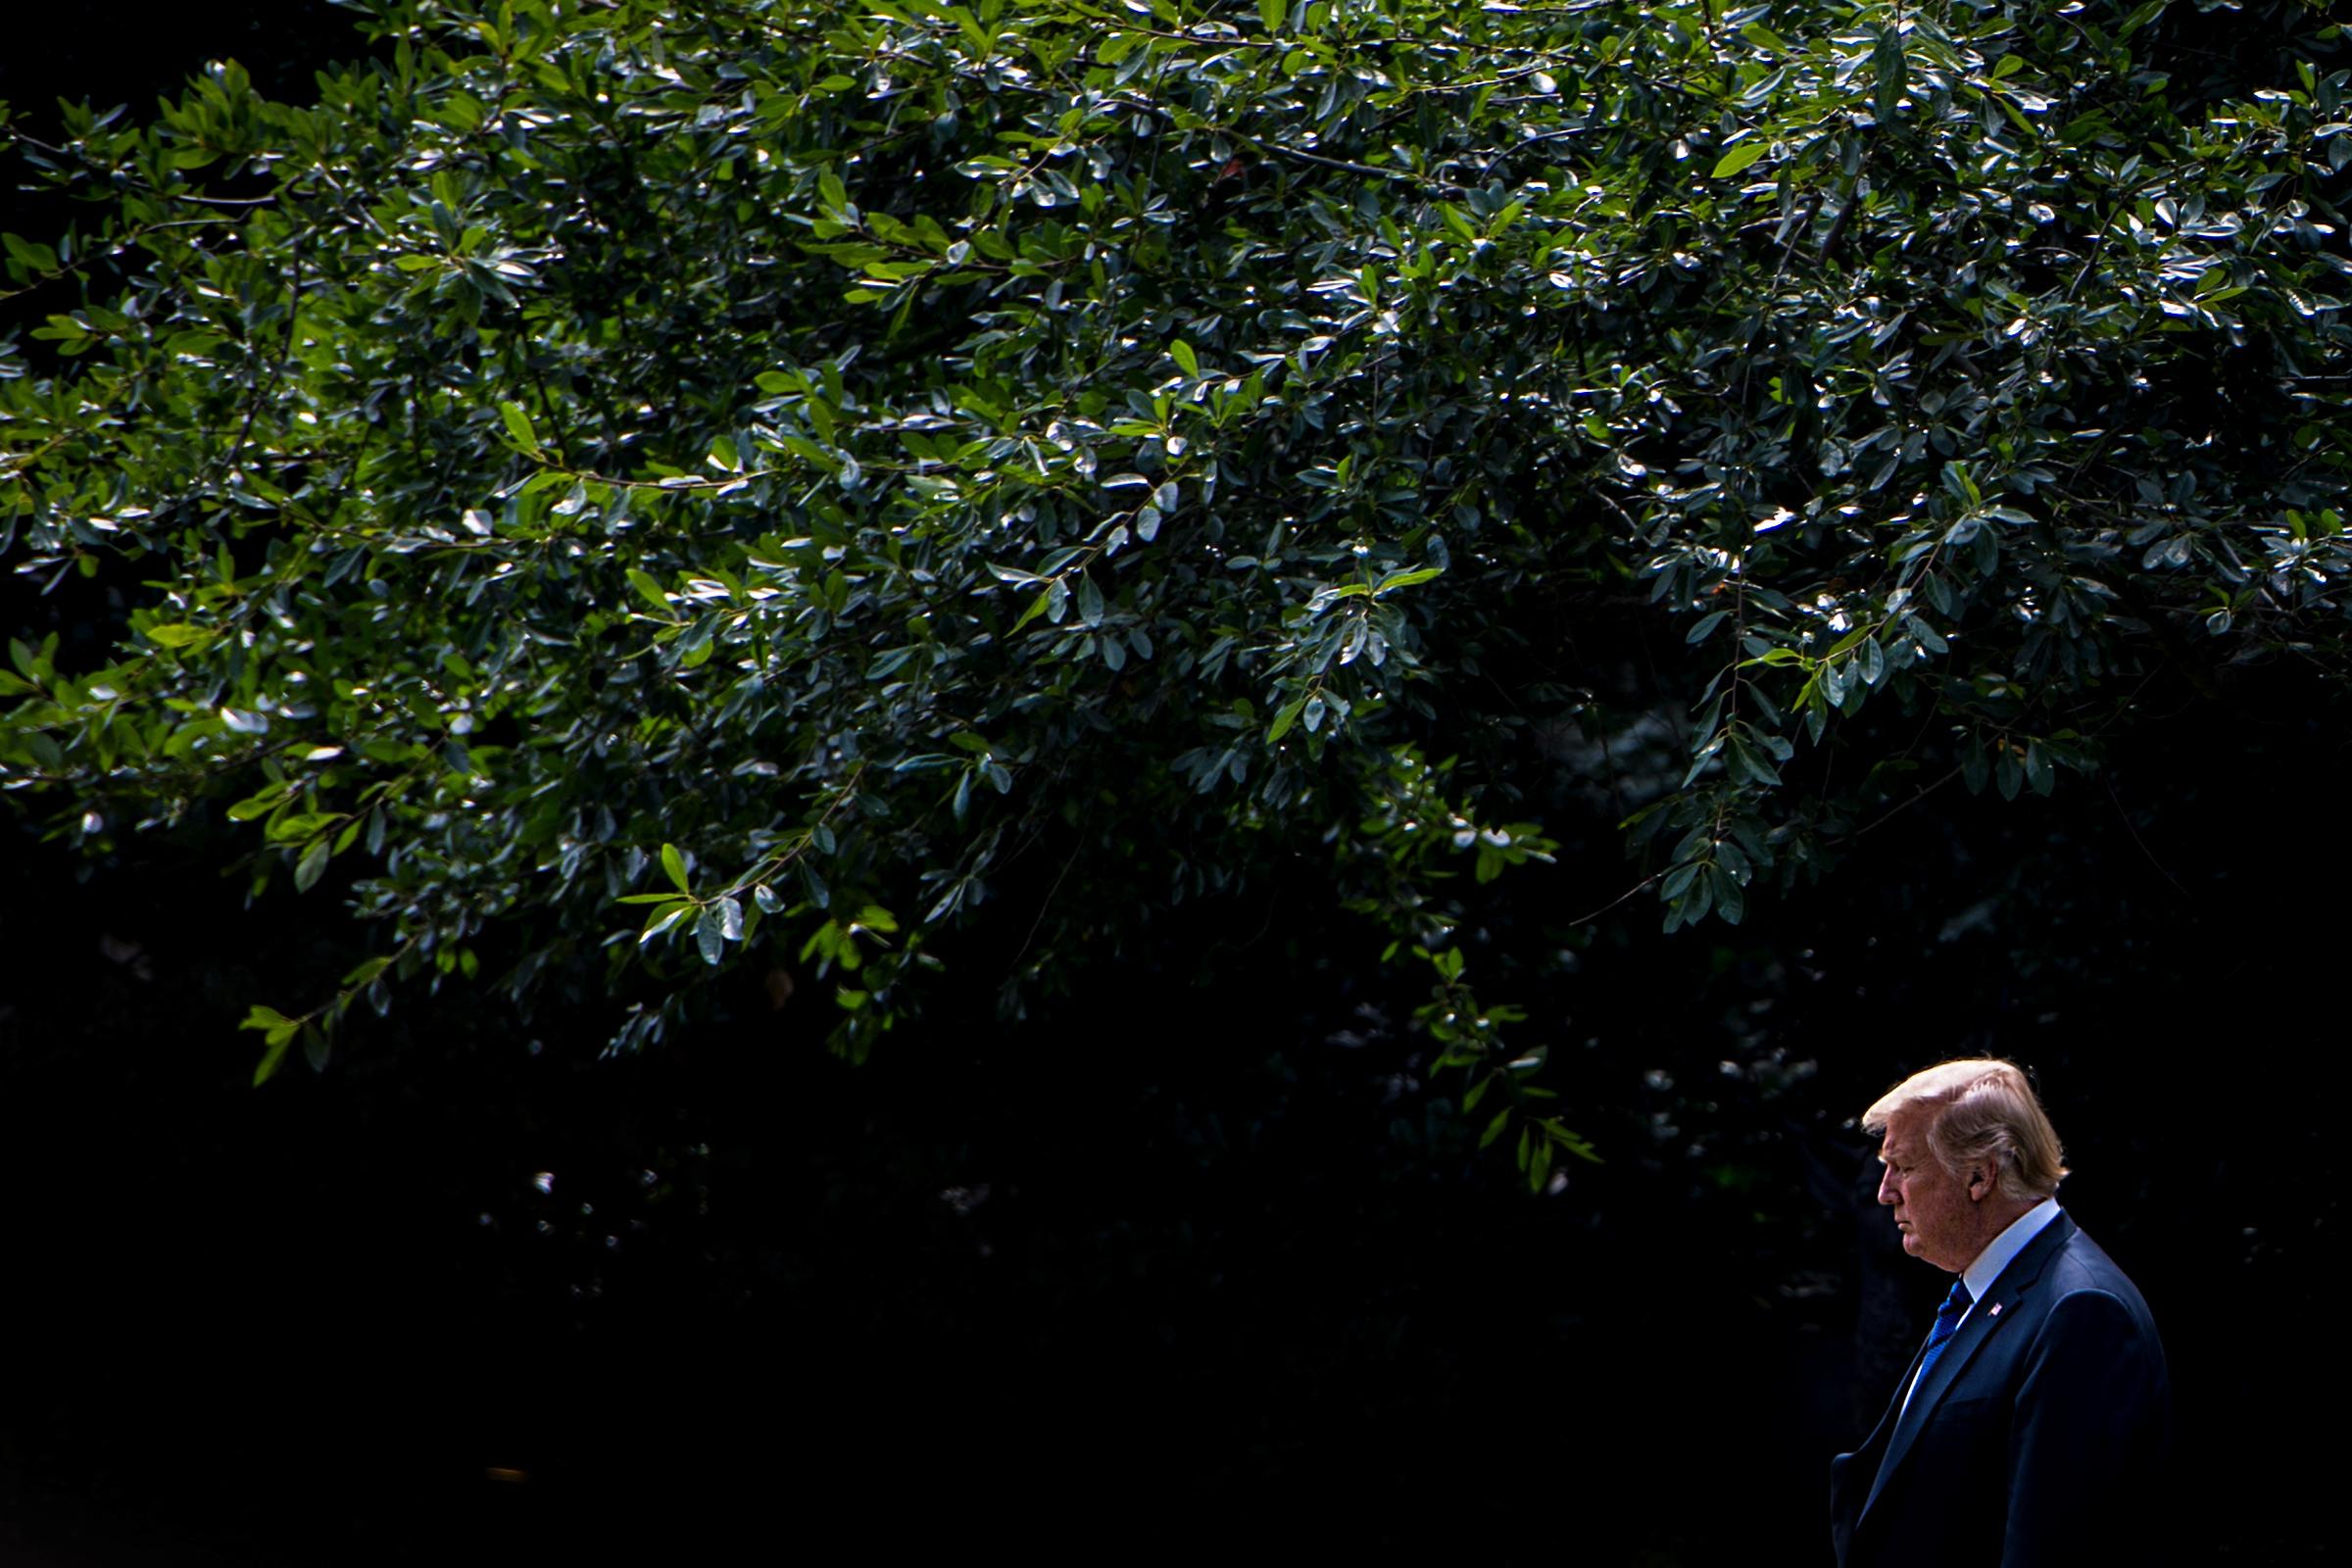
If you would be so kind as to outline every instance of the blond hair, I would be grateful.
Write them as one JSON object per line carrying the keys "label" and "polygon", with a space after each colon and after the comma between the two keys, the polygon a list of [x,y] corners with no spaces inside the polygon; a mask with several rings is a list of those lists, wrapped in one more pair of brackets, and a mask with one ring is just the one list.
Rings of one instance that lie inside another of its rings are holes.
{"label": "blond hair", "polygon": [[1965,1180],[1972,1169],[1991,1166],[2001,1195],[2016,1200],[2041,1200],[2053,1196],[2068,1172],[2058,1136],[2023,1070],[2006,1059],[1982,1057],[1948,1060],[1905,1079],[1868,1108],[1861,1122],[1867,1135],[1882,1138],[1894,1113],[1921,1106],[1930,1109],[1926,1138],[1937,1161],[1957,1179]]}

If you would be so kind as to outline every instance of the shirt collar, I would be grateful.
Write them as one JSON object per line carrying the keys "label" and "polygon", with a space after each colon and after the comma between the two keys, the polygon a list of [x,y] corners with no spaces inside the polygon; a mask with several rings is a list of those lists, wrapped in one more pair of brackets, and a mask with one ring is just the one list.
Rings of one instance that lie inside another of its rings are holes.
{"label": "shirt collar", "polygon": [[2050,1197],[2017,1219],[1989,1244],[1963,1272],[1962,1277],[1973,1301],[1983,1299],[2014,1257],[2062,1212],[2055,1199]]}

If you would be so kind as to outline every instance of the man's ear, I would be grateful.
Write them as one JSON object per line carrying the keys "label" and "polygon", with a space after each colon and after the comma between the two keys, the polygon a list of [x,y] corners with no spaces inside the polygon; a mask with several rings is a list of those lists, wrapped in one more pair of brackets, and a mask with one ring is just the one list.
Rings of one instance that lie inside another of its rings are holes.
{"label": "man's ear", "polygon": [[1995,1185],[1992,1174],[1981,1167],[1971,1170],[1966,1190],[1972,1201],[1981,1201],[1992,1195]]}

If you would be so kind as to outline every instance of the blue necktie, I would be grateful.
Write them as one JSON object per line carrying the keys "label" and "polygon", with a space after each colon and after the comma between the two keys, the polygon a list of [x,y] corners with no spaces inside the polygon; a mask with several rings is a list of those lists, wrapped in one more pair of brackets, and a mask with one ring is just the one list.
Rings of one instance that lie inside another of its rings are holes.
{"label": "blue necktie", "polygon": [[1956,1279],[1936,1316],[1913,1386],[1915,1390],[1924,1384],[1935,1364],[1955,1334],[1960,1322],[1972,1303],[1973,1298],[1963,1280]]}

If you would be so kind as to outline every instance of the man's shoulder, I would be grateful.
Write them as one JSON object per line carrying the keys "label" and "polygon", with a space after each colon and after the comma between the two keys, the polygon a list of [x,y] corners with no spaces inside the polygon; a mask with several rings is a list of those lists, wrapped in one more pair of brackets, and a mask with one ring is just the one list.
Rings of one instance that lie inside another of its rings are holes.
{"label": "man's shoulder", "polygon": [[2080,1226],[2070,1224],[2044,1268],[2039,1284],[2047,1309],[2054,1310],[2069,1298],[2089,1293],[2117,1298],[2131,1317],[2152,1324],[2152,1315],[2141,1293],[2129,1276]]}

